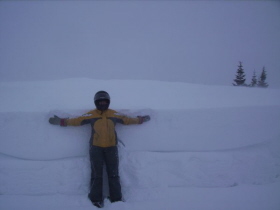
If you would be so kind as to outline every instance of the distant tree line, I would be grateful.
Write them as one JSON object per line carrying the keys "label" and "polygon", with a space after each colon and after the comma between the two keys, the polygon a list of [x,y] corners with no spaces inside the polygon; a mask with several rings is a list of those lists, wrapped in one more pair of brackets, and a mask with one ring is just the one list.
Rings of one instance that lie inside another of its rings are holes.
{"label": "distant tree line", "polygon": [[246,77],[242,64],[242,62],[239,62],[239,65],[237,70],[236,77],[235,77],[233,85],[236,86],[254,87],[259,87],[264,88],[268,87],[268,85],[266,81],[267,75],[265,68],[264,66],[261,74],[258,79],[256,73],[254,70],[253,75],[250,84],[246,84]]}

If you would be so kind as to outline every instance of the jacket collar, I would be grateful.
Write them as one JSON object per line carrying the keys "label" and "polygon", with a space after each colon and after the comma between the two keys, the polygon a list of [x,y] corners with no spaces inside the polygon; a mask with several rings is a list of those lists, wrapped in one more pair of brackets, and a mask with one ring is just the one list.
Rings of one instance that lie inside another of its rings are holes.
{"label": "jacket collar", "polygon": [[107,113],[109,109],[108,109],[104,111],[102,111],[97,109],[95,110],[97,114],[98,113],[100,115],[106,114]]}

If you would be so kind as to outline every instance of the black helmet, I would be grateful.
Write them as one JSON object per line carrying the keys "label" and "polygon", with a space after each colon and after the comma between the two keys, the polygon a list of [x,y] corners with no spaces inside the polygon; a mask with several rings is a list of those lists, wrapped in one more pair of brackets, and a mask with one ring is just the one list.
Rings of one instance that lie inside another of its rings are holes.
{"label": "black helmet", "polygon": [[[102,111],[107,110],[110,104],[110,95],[105,91],[99,91],[95,94],[94,98],[94,102],[96,106],[97,109]],[[97,102],[99,101],[107,101],[107,104],[105,105],[101,105]]]}

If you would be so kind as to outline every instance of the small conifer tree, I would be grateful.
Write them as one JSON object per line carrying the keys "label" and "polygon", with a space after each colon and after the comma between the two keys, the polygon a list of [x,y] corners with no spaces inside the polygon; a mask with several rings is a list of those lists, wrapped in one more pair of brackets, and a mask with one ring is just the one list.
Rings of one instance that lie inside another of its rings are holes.
{"label": "small conifer tree", "polygon": [[259,78],[257,86],[260,87],[264,88],[268,87],[268,84],[266,82],[267,74],[264,66],[260,77],[261,78]]}
{"label": "small conifer tree", "polygon": [[257,86],[257,78],[256,73],[254,70],[253,76],[251,82],[250,87],[254,87]]}
{"label": "small conifer tree", "polygon": [[237,70],[236,79],[234,79],[234,82],[236,82],[232,84],[235,86],[246,86],[245,81],[246,81],[245,76],[246,76],[244,72],[243,65],[242,67],[242,62],[239,62],[239,65]]}

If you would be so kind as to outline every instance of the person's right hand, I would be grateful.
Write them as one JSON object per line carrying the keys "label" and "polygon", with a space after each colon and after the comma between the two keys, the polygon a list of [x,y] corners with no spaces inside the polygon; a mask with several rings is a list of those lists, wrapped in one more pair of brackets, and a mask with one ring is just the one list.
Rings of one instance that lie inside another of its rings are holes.
{"label": "person's right hand", "polygon": [[54,115],[54,117],[49,118],[49,123],[55,125],[61,125],[61,118],[57,117],[59,116]]}

